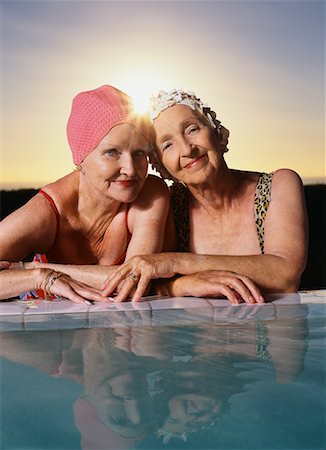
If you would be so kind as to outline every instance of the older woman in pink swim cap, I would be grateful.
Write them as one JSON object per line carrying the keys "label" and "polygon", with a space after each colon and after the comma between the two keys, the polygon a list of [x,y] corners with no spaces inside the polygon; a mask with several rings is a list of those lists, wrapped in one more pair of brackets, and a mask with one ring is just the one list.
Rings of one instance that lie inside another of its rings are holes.
{"label": "older woman in pink swim cap", "polygon": [[[11,262],[2,264],[0,274],[0,299],[21,295],[24,299],[35,298],[50,298],[57,295],[65,297],[77,303],[89,300],[106,301],[100,290],[101,284],[114,265],[120,264],[134,255],[158,252],[162,250],[164,232],[168,209],[169,193],[164,181],[153,175],[147,176],[151,124],[148,120],[134,112],[132,101],[129,96],[115,87],[104,85],[99,88],[79,93],[73,100],[71,112],[67,125],[67,137],[77,169],[60,179],[43,187],[30,201],[0,222],[0,260]],[[29,254],[35,254],[34,263],[21,263]],[[132,272],[128,276],[132,282],[138,281]]]}

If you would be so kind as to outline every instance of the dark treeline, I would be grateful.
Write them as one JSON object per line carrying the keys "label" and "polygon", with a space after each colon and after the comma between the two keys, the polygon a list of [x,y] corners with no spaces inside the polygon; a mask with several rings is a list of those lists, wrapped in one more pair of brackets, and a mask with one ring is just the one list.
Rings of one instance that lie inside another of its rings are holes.
{"label": "dark treeline", "polygon": [[[307,266],[303,275],[300,289],[313,289],[326,288],[326,266],[325,262],[326,258],[326,211],[325,207],[326,203],[326,185],[308,185],[304,187],[309,221],[309,254]],[[29,200],[32,196],[36,194],[37,190],[33,189],[23,189],[19,190],[4,190],[0,191],[0,218],[2,219]]]}

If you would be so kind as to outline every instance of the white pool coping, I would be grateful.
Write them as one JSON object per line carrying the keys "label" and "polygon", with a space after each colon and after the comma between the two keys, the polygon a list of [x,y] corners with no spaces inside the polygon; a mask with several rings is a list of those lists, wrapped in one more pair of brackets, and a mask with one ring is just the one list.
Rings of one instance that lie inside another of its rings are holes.
{"label": "white pool coping", "polygon": [[[166,325],[180,323],[191,323],[202,321],[228,320],[227,321],[255,319],[260,318],[266,319],[273,318],[274,304],[283,306],[309,304],[326,304],[326,290],[315,290],[288,294],[273,294],[268,297],[269,303],[249,305],[248,304],[232,305],[228,300],[219,298],[213,299],[208,299],[192,297],[176,297],[172,298],[155,296],[145,298],[139,303],[124,302],[119,304],[112,303],[76,304],[66,299],[60,299],[52,301],[39,300],[35,301],[22,301],[18,300],[0,301],[0,331],[35,329],[56,329],[102,327],[109,327],[139,325]],[[283,307],[283,314],[287,314]]]}

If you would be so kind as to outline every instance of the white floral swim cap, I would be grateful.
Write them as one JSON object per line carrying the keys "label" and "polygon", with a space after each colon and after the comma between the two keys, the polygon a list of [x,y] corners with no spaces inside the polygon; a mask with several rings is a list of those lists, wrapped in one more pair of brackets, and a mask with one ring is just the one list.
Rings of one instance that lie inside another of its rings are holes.
{"label": "white floral swim cap", "polygon": [[167,92],[162,90],[160,90],[156,96],[151,96],[150,101],[149,114],[152,121],[157,118],[160,113],[166,109],[176,104],[182,104],[190,107],[191,109],[196,110],[206,117],[212,127],[214,128],[218,127],[216,123],[210,109],[208,105],[204,104],[192,91],[187,91],[174,89]]}
{"label": "white floral swim cap", "polygon": [[[206,104],[203,103],[192,91],[188,91],[173,89],[174,90],[166,91],[161,90],[154,96],[150,97],[149,102],[149,116],[152,122],[157,118],[162,111],[177,104],[189,106],[192,110],[197,111],[204,116],[212,127],[216,130],[223,153],[228,151],[228,144],[229,132],[216,117],[216,113]],[[164,167],[161,161],[161,156],[154,145],[154,150],[150,156],[150,163],[161,175],[164,179],[173,179],[173,178]]]}

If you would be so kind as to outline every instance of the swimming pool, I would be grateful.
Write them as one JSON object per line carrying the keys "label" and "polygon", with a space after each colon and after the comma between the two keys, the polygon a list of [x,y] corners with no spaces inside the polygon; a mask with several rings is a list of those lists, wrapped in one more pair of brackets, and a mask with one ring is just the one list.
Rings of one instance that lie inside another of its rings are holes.
{"label": "swimming pool", "polygon": [[304,293],[275,296],[270,304],[232,306],[223,300],[187,299],[152,299],[135,307],[129,303],[119,305],[75,305],[66,301],[36,303],[6,302],[0,304],[1,354],[1,449],[136,449],[307,449],[326,449],[325,344],[326,307],[325,290]]}

